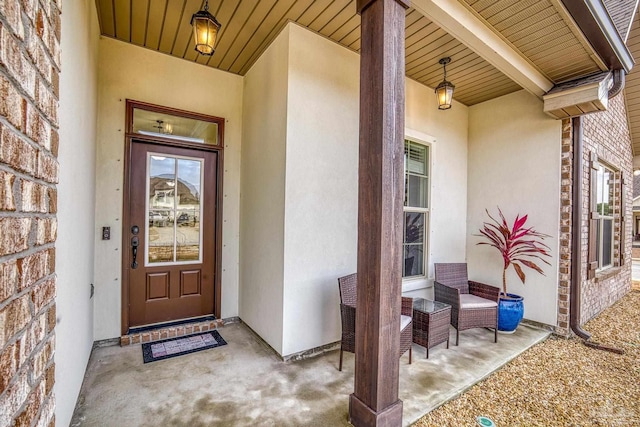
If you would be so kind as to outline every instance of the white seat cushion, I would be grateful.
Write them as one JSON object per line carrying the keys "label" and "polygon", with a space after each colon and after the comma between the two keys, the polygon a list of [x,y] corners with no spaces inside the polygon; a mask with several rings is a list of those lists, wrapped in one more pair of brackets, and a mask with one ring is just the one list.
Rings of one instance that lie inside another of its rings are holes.
{"label": "white seat cushion", "polygon": [[412,319],[410,316],[402,315],[401,316],[401,322],[400,329],[401,331],[410,323]]}
{"label": "white seat cushion", "polygon": [[472,309],[487,308],[496,307],[497,303],[494,301],[488,300],[475,295],[469,294],[460,294],[460,303],[462,309]]}

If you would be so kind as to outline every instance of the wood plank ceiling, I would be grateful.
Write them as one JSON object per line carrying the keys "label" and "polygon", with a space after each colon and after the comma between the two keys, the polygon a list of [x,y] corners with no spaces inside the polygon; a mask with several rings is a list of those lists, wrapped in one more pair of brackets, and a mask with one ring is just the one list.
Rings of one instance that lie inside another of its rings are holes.
{"label": "wood plank ceiling", "polygon": [[[354,0],[209,0],[210,12],[222,23],[215,54],[211,57],[200,56],[194,50],[190,22],[191,15],[203,7],[203,0],[96,0],[102,35],[114,38],[205,65],[241,75],[244,75],[286,24],[291,20],[356,52],[360,50],[360,20]],[[533,64],[551,80],[557,82],[600,69],[589,52],[548,0],[465,0],[468,8],[491,25],[498,34],[527,56]],[[448,79],[456,85],[455,99],[466,105],[472,105],[519,90],[519,86],[460,42],[413,9],[408,9],[406,16],[406,76],[433,88],[442,80],[442,67],[437,63],[441,57],[450,56],[453,60],[447,69]]]}
{"label": "wood plank ceiling", "polygon": [[[627,109],[628,119],[632,142],[632,147],[634,156],[640,155],[640,68],[636,65],[627,76],[625,86],[624,92]],[[634,58],[640,58],[640,15],[636,13],[627,42],[627,45],[631,53]]]}

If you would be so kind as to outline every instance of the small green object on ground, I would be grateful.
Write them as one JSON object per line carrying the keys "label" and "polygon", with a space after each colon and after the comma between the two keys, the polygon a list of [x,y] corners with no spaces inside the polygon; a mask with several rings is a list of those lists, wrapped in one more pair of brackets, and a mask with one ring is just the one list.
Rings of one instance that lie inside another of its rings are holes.
{"label": "small green object on ground", "polygon": [[479,426],[488,427],[495,427],[495,424],[490,418],[482,416],[478,416],[476,419],[477,423]]}

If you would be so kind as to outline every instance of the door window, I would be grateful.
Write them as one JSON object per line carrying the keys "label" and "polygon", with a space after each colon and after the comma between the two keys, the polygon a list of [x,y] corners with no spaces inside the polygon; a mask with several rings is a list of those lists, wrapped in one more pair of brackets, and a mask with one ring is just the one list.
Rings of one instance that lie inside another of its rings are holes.
{"label": "door window", "polygon": [[147,199],[146,220],[148,225],[145,252],[146,265],[159,265],[197,263],[202,262],[202,234],[200,224],[203,204],[201,198],[203,183],[204,159],[170,156],[163,154],[149,153],[147,157]]}

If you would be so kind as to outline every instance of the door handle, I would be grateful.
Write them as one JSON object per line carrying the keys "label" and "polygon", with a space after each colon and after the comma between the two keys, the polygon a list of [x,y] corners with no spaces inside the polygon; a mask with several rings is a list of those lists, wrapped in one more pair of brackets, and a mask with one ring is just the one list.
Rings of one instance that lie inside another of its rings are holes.
{"label": "door handle", "polygon": [[137,261],[136,261],[139,243],[139,239],[138,236],[134,236],[131,238],[132,256],[132,262],[131,267],[132,269],[136,269],[138,265]]}

